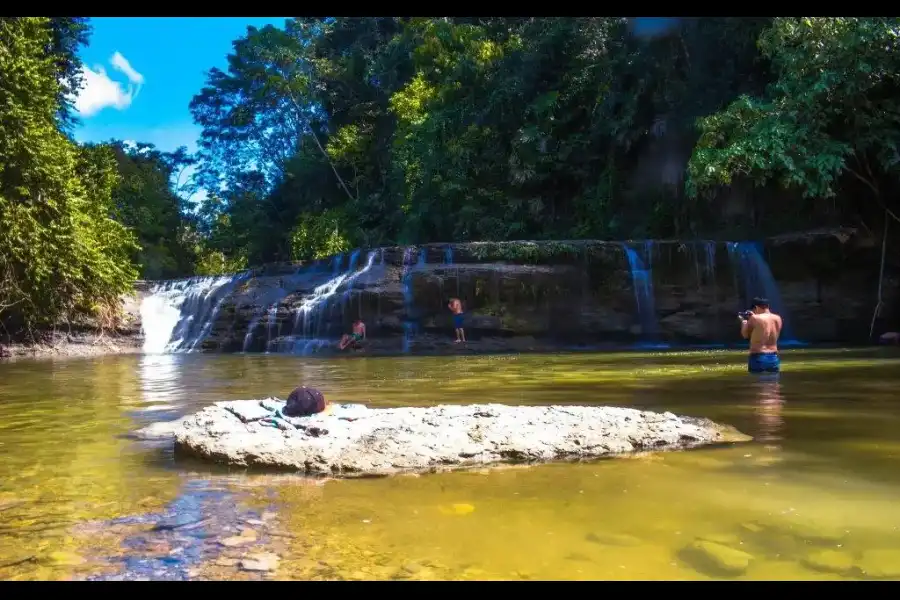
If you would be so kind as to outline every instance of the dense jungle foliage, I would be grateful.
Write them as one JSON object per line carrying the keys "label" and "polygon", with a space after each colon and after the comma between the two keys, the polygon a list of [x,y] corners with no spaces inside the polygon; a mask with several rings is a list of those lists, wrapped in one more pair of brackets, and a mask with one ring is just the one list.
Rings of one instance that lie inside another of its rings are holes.
{"label": "dense jungle foliage", "polygon": [[[621,18],[400,18],[292,18],[281,27],[250,28],[234,45],[226,70],[213,69],[189,107],[202,132],[197,156],[116,142],[79,146],[70,135],[76,121],[71,102],[80,82],[79,48],[88,42],[89,24],[84,18],[0,17],[0,322],[7,331],[45,327],[92,316],[114,323],[119,298],[136,280],[225,272],[270,261],[311,259],[357,246],[476,240],[674,237],[751,237],[831,225],[848,225],[879,233],[887,219],[897,219],[900,122],[898,17],[679,18],[648,34],[638,20]],[[199,206],[184,200],[200,189],[206,192]],[[187,166],[197,168],[191,182],[180,180]]]}

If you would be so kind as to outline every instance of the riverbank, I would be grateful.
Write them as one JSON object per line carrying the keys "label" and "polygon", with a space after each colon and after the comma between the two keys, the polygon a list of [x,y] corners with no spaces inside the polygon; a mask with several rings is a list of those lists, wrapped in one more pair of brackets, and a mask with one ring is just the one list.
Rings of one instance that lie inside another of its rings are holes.
{"label": "riverbank", "polygon": [[49,335],[47,339],[36,344],[17,343],[11,344],[3,344],[0,348],[0,360],[12,361],[22,359],[75,358],[109,355],[136,354],[142,352],[142,337],[125,334],[101,334],[97,332],[68,334],[64,332]]}
{"label": "riverbank", "polygon": [[134,293],[122,297],[122,317],[116,331],[102,331],[96,324],[88,320],[71,327],[60,323],[54,331],[44,331],[36,332],[34,342],[22,339],[4,339],[0,336],[0,360],[63,358],[77,358],[142,353],[143,337],[140,313],[140,305],[147,288],[146,282],[137,282]]}

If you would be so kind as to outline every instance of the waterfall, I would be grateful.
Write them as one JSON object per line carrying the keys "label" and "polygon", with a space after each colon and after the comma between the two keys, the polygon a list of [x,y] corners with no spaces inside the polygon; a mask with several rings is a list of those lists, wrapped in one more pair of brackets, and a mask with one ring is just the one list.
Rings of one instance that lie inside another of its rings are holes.
{"label": "waterfall", "polygon": [[248,352],[252,344],[255,332],[263,318],[266,317],[267,348],[271,338],[271,329],[277,315],[277,309],[281,302],[289,293],[293,285],[286,288],[284,285],[284,279],[287,279],[289,284],[293,283],[294,277],[287,277],[282,279],[280,286],[270,290],[258,299],[260,307],[251,320],[244,338],[242,348],[242,352]]}
{"label": "waterfall", "polygon": [[772,311],[782,316],[783,322],[782,337],[785,343],[789,344],[796,341],[793,336],[787,309],[782,300],[778,285],[772,273],[757,244],[750,242],[728,242],[727,247],[730,258],[735,270],[735,277],[741,277],[742,285],[737,287],[742,303],[738,310],[748,310],[753,297],[762,296],[768,299]]}
{"label": "waterfall", "polygon": [[[444,251],[444,263],[449,266],[454,266],[454,251],[452,245],[448,245]],[[457,298],[460,294],[460,290],[459,269],[458,266],[455,270],[456,288],[456,294]],[[440,282],[442,301],[446,301],[448,299],[444,297],[444,288],[443,277]]]}
{"label": "waterfall", "polygon": [[368,254],[365,266],[360,271],[355,271],[349,270],[345,272],[336,274],[333,278],[321,285],[315,288],[312,294],[304,298],[298,310],[305,320],[308,322],[314,317],[325,307],[341,286],[345,284],[352,285],[353,281],[372,267],[376,254],[373,250]]}
{"label": "waterfall", "polygon": [[[302,331],[301,336],[306,337],[311,333],[310,328],[310,321],[311,311],[307,310],[307,305],[303,304],[295,310],[295,317],[292,331],[295,335],[298,331]],[[341,269],[343,261],[343,254],[339,253],[332,258],[332,281],[342,276]],[[315,289],[313,295],[317,294],[318,288]],[[330,281],[323,284],[327,286]]]}
{"label": "waterfall", "polygon": [[[705,280],[715,286],[716,246],[714,241],[703,241],[701,242],[696,242],[693,247],[694,266],[696,274],[698,289],[701,288]],[[701,265],[701,258],[703,264]]]}
{"label": "waterfall", "polygon": [[412,264],[412,254],[415,248],[407,248],[404,250],[403,261],[404,268],[401,280],[403,290],[405,319],[403,323],[404,334],[403,345],[403,353],[409,353],[411,341],[415,333],[415,325],[412,315],[414,307],[413,303],[412,280],[412,274],[416,269],[421,268],[426,265],[426,251],[424,248],[419,252],[415,265]]}
{"label": "waterfall", "polygon": [[[345,290],[342,295],[341,302],[341,309],[342,317],[346,312],[346,307],[351,298],[355,280],[355,276],[353,279],[349,280]],[[349,273],[354,273],[357,267],[360,250],[356,249],[351,253],[350,264],[348,270]],[[374,260],[374,254],[373,256],[373,262]]]}
{"label": "waterfall", "polygon": [[655,339],[658,334],[658,325],[655,307],[651,270],[645,267],[643,261],[636,251],[627,245],[623,245],[628,260],[633,286],[642,335],[647,339]]}
{"label": "waterfall", "polygon": [[211,328],[222,302],[239,282],[247,277],[246,272],[236,276],[198,277],[160,282],[152,287],[148,296],[143,299],[140,309],[142,330],[144,335],[143,351],[148,354],[160,354],[194,349],[201,343]]}
{"label": "waterfall", "polygon": [[261,314],[257,313],[251,320],[244,338],[242,346],[242,352],[246,353],[249,349],[251,345],[253,338],[253,333],[258,325],[261,318]]}
{"label": "waterfall", "polygon": [[303,322],[302,336],[293,336],[290,342],[291,350],[302,354],[307,354],[331,343],[327,340],[316,337],[309,337],[311,327],[315,324],[317,334],[321,332],[324,311],[333,307],[332,301],[339,290],[343,287],[349,291],[359,277],[371,269],[378,254],[375,250],[368,253],[365,264],[361,270],[355,270],[358,259],[358,250],[351,255],[349,270],[340,273],[340,260],[335,261],[334,276],[329,280],[315,288],[312,293],[305,297],[297,310],[297,318]]}
{"label": "waterfall", "polygon": [[195,350],[197,346],[203,342],[209,334],[213,326],[223,304],[233,292],[238,285],[249,279],[250,272],[244,272],[235,276],[227,283],[218,290],[216,294],[218,298],[214,306],[212,311],[201,328],[200,332],[193,340],[191,344],[187,349],[189,352]]}
{"label": "waterfall", "polygon": [[[363,267],[358,270],[360,251],[356,250],[349,256],[349,270],[342,272],[343,256],[339,255],[333,258],[330,279],[327,264],[300,268],[293,275],[284,276],[276,287],[257,291],[253,303],[256,308],[243,337],[241,348],[243,352],[251,351],[261,326],[265,328],[265,351],[308,352],[332,342],[312,336],[327,325],[327,310],[334,310],[337,299],[346,301],[347,295],[339,292],[351,289],[357,278],[370,269],[379,253],[375,251],[370,252]],[[160,282],[152,287],[142,301],[140,309],[144,339],[143,349],[146,354],[161,354],[202,350],[203,343],[215,325],[221,309],[239,285],[251,277],[253,273],[245,272],[232,276],[200,277]],[[285,298],[298,290],[307,290],[324,278],[328,280],[313,289],[302,301],[297,310],[293,330],[289,347],[285,348],[279,340],[278,310]]]}
{"label": "waterfall", "polygon": [[715,283],[716,267],[716,243],[712,241],[706,241],[704,244],[706,252],[706,256],[705,271],[707,276]]}
{"label": "waterfall", "polygon": [[[341,321],[358,315],[372,321],[371,332],[402,325],[402,349],[409,353],[427,318],[446,314],[446,295],[458,297],[468,289],[460,283],[468,265],[455,263],[455,249],[461,248],[463,262],[474,260],[466,248],[446,243],[429,247],[415,246],[396,249],[352,250],[304,266],[277,265],[232,276],[198,277],[152,283],[140,306],[144,353],[154,355],[200,351],[221,345],[221,350],[308,354],[336,346]],[[715,319],[734,318],[730,310],[719,316],[724,287],[717,290],[716,262],[726,258],[718,255],[715,241],[663,243],[639,240],[620,243],[630,270],[635,306],[632,323],[639,334],[641,348],[657,348],[668,333],[681,328],[676,318],[657,316],[654,292],[654,265],[659,284],[670,276],[671,253],[689,251],[693,256],[678,262],[688,279],[696,273],[700,294],[691,296],[711,305]],[[748,242],[726,244],[740,304],[734,309],[747,309],[753,295],[769,297],[773,310],[784,316],[783,344],[799,343],[792,339],[792,324],[773,276],[758,246]],[[422,297],[420,273],[431,267],[437,267],[437,284],[429,277],[429,286],[440,285],[441,305],[434,303],[437,288]],[[590,311],[595,300],[589,292],[590,255],[584,254],[581,302]],[[573,297],[564,301],[578,303],[577,280],[565,279]],[[389,308],[390,318],[381,319],[382,303]],[[720,284],[728,277],[719,270]],[[456,284],[448,282],[455,272]],[[431,259],[443,264],[428,265]]]}

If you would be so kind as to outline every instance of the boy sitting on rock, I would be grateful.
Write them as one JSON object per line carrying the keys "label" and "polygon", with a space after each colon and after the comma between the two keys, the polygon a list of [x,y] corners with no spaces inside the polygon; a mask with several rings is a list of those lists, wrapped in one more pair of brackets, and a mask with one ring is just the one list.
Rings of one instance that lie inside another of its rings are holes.
{"label": "boy sitting on rock", "polygon": [[364,322],[360,318],[354,322],[352,329],[352,333],[348,335],[346,334],[343,336],[339,344],[339,349],[343,350],[350,346],[355,347],[359,347],[360,342],[364,340],[366,336],[366,327]]}

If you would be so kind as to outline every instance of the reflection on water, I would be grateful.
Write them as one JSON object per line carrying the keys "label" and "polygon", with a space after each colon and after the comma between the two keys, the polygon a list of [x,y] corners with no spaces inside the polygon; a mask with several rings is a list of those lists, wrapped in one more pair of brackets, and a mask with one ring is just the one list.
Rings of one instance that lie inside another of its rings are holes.
{"label": "reflection on water", "polygon": [[[592,354],[434,358],[418,357],[312,360],[281,356],[164,355],[0,364],[0,579],[265,578],[322,579],[808,579],[900,578],[900,470],[899,355],[880,352],[794,351],[785,353],[784,371],[775,379],[749,377],[738,353]],[[358,481],[311,482],[294,476],[271,476],[174,461],[170,449],[123,438],[125,434],[160,418],[171,419],[217,400],[286,395],[296,385],[316,385],[332,399],[386,406],[481,402],[612,404],[703,416],[734,425],[757,438],[750,444],[594,462]]]}
{"label": "reflection on water", "polygon": [[184,396],[184,388],[181,383],[182,368],[177,355],[171,354],[152,355],[148,354],[139,357],[139,368],[141,384],[141,404],[137,409],[146,412],[155,412],[176,410],[182,405]]}
{"label": "reflection on water", "polygon": [[756,437],[757,441],[764,443],[768,449],[775,449],[779,447],[777,443],[781,438],[781,430],[784,423],[782,415],[784,399],[781,393],[780,373],[758,375],[755,383],[758,390],[757,411],[759,424]]}

